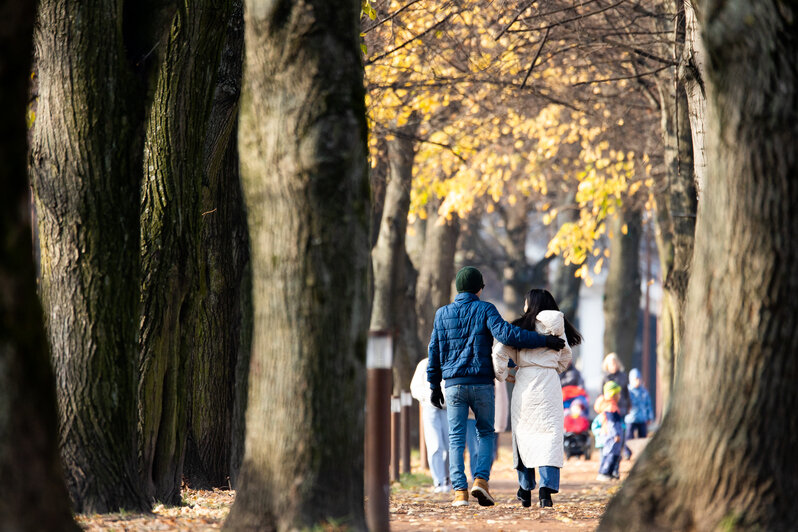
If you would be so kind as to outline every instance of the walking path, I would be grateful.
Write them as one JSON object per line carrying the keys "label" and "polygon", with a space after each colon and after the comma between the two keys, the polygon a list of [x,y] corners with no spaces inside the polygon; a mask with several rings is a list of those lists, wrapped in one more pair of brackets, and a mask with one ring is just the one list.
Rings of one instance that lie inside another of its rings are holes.
{"label": "walking path", "polygon": [[[491,507],[481,507],[471,498],[469,506],[456,508],[450,505],[454,493],[436,494],[428,487],[402,487],[395,485],[392,491],[390,510],[391,514],[391,530],[395,532],[414,531],[434,531],[443,532],[466,531],[540,531],[591,530],[596,528],[609,498],[620,488],[619,482],[603,483],[595,480],[598,468],[598,459],[595,452],[589,462],[577,457],[568,460],[561,473],[561,486],[560,493],[553,495],[554,507],[544,509],[537,507],[523,508],[515,496],[518,487],[516,474],[512,467],[512,455],[509,433],[501,433],[499,443],[499,454],[491,472],[490,491],[498,503]],[[621,467],[621,477],[625,478],[631,467],[631,461],[624,460]],[[533,491],[533,504],[537,504],[537,493]],[[420,473],[420,469],[413,470]]]}

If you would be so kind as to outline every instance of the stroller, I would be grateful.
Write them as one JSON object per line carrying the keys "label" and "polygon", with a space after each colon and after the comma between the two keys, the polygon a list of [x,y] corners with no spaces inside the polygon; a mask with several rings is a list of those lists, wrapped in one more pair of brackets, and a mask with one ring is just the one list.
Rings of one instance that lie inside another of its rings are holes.
{"label": "stroller", "polygon": [[573,456],[583,456],[585,460],[590,460],[592,449],[592,444],[590,432],[572,433],[574,432],[566,432],[564,435],[564,449],[566,460],[570,459]]}
{"label": "stroller", "polygon": [[573,456],[583,456],[585,460],[590,460],[593,444],[590,429],[590,422],[586,415],[587,393],[579,386],[567,386],[563,388],[564,404],[566,410],[564,424],[564,452],[566,460]]}

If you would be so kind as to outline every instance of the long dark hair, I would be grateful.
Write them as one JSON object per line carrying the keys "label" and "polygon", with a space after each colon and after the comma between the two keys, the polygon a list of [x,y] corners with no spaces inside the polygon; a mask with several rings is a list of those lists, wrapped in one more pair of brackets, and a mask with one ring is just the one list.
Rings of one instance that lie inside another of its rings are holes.
{"label": "long dark hair", "polygon": [[[527,310],[524,314],[513,322],[513,325],[529,330],[535,331],[535,320],[539,312],[546,310],[560,310],[556,302],[551,293],[544,289],[532,289],[525,295],[525,301]],[[582,336],[569,321],[564,315],[564,323],[565,333],[569,346],[574,346],[582,343]]]}

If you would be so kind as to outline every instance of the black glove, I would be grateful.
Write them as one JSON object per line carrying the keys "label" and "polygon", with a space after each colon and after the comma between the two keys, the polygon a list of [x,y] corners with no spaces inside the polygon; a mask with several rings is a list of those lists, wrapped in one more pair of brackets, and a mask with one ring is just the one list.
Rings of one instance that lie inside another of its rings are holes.
{"label": "black glove", "polygon": [[443,408],[444,399],[442,391],[439,385],[437,388],[432,388],[431,393],[431,401],[432,405],[439,409]]}
{"label": "black glove", "polygon": [[559,337],[549,335],[551,336],[546,336],[546,340],[545,343],[547,348],[557,351],[562,350],[565,346],[565,341]]}

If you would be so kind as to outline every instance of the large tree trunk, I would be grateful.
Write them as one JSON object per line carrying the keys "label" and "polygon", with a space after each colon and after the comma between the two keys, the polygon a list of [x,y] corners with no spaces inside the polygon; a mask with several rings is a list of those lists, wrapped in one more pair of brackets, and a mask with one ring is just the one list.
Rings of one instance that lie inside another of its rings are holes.
{"label": "large tree trunk", "polygon": [[451,302],[451,288],[454,278],[454,258],[457,247],[460,225],[460,221],[456,214],[452,214],[452,218],[448,220],[441,218],[437,215],[437,210],[434,205],[429,209],[430,215],[426,222],[426,229],[425,246],[416,286],[416,310],[418,321],[418,332],[420,345],[425,347],[429,344],[435,313],[438,308]]}
{"label": "large tree trunk", "polygon": [[502,271],[503,283],[503,300],[507,309],[513,313],[522,314],[525,295],[532,287],[545,287],[547,283],[548,264],[551,260],[548,256],[533,264],[528,263],[526,252],[526,244],[529,225],[528,217],[530,202],[523,196],[513,205],[504,206],[500,211],[507,237],[500,240],[507,259]]}
{"label": "large tree trunk", "polygon": [[[694,174],[697,195],[700,196],[705,186],[707,169],[705,143],[706,131],[706,112],[707,108],[705,80],[706,64],[706,55],[700,35],[700,30],[693,6],[694,0],[683,0],[685,28],[685,44],[680,61],[678,75],[686,90],[689,109],[689,120],[693,148]],[[677,4],[682,4],[682,0],[677,0]]]}
{"label": "large tree trunk", "polygon": [[[558,303],[560,309],[568,320],[573,324],[577,324],[577,317],[580,291],[582,283],[582,278],[576,277],[576,273],[581,266],[571,263],[568,264],[562,263],[557,270],[555,281],[553,288],[553,295]],[[580,210],[574,207],[567,210],[560,216],[562,223],[578,221]],[[574,202],[574,197],[572,194],[569,199]]]}
{"label": "large tree trunk", "polygon": [[144,177],[141,219],[142,284],[141,290],[142,312],[140,339],[139,428],[140,467],[150,496],[169,504],[179,504],[187,429],[188,373],[195,335],[185,333],[194,329],[196,322],[194,281],[198,273],[201,202],[201,185],[205,169],[206,134],[220,56],[226,34],[226,25],[218,23],[229,19],[230,1],[204,0],[179,6],[159,46],[161,50],[154,86],[154,97],[147,116],[144,155]]}
{"label": "large tree trunk", "polygon": [[660,377],[662,403],[667,407],[676,371],[684,327],[684,312],[694,244],[697,201],[694,176],[692,144],[686,96],[674,80],[659,84],[666,179],[664,186],[655,187],[656,220],[657,230],[655,239],[658,247],[663,293],[660,316],[662,323],[660,340],[658,344],[658,369]]}
{"label": "large tree trunk", "polygon": [[120,509],[149,510],[149,504],[136,471],[136,406],[139,252],[138,240],[139,214],[138,206],[142,145],[138,110],[130,103],[136,83],[128,68],[121,24],[113,24],[121,10],[120,1],[67,2],[48,0],[41,2],[35,39],[40,93],[30,158],[41,251],[41,295],[57,381],[62,456],[69,491],[77,512],[108,512]]}
{"label": "large tree trunk", "polygon": [[795,493],[798,489],[798,459],[791,436],[798,431],[798,395],[795,384],[798,379],[795,332],[798,309],[796,272],[798,219],[789,212],[798,201],[796,139],[798,135],[798,81],[794,59],[798,53],[794,22],[798,13],[793,3],[732,1],[705,1],[698,6],[708,58],[708,179],[699,206],[694,263],[689,287],[683,355],[668,416],[617,496],[611,501],[600,527],[604,530],[656,529],[733,530],[789,530],[794,528]]}
{"label": "large tree trunk", "polygon": [[365,529],[363,509],[363,437],[365,376],[364,365],[368,319],[369,221],[370,211],[363,76],[359,38],[359,1],[332,4],[322,0],[303,2],[253,0],[245,5],[246,64],[239,132],[242,180],[248,211],[253,271],[254,323],[246,447],[236,500],[225,526],[235,530],[288,530],[312,528],[334,520],[356,530]]}
{"label": "large tree trunk", "polygon": [[184,475],[190,486],[195,488],[228,487],[231,465],[235,372],[241,341],[241,293],[244,268],[248,260],[248,243],[245,213],[239,179],[239,166],[236,128],[243,56],[243,4],[237,0],[228,27],[228,34],[220,66],[205,148],[205,177],[203,181],[199,276],[197,306],[198,321],[195,346],[190,373],[188,431]]}
{"label": "large tree trunk", "polygon": [[231,457],[230,472],[230,484],[233,489],[238,489],[238,480],[244,457],[244,448],[246,436],[246,415],[249,381],[249,371],[251,355],[253,320],[252,297],[252,269],[251,262],[247,261],[242,276],[242,283],[240,295],[240,312],[241,318],[239,348],[235,366],[235,380],[233,404]]}
{"label": "large tree trunk", "polygon": [[513,205],[509,205],[500,209],[507,237],[504,247],[507,259],[502,272],[503,276],[503,300],[507,308],[519,313],[523,307],[524,295],[530,288],[525,275],[528,268],[526,253],[526,243],[529,224],[527,205],[527,201],[519,201]]}
{"label": "large tree trunk", "polygon": [[64,481],[58,452],[57,415],[54,377],[51,369],[41,307],[37,296],[30,222],[29,192],[26,168],[27,145],[26,114],[31,64],[32,39],[36,2],[1,0],[0,9],[5,15],[0,22],[0,48],[5,52],[0,67],[0,98],[6,111],[0,125],[0,235],[0,321],[0,475],[5,487],[0,502],[0,532],[51,530],[78,531],[79,527],[72,520],[68,493]]}
{"label": "large tree trunk", "polygon": [[631,198],[621,206],[612,221],[612,236],[610,244],[610,262],[608,275],[605,287],[604,306],[605,329],[604,334],[604,353],[615,352],[627,369],[632,366],[640,303],[641,290],[640,286],[641,280],[639,264],[639,253],[642,225],[640,208],[634,205],[635,198]]}
{"label": "large tree trunk", "polygon": [[[395,138],[388,141],[389,172],[378,238],[372,252],[373,278],[373,296],[370,325],[370,329],[392,331],[394,340],[393,375],[394,391],[408,390],[419,354],[415,325],[414,291],[415,287],[415,272],[406,251],[405,242],[412,176],[414,149],[412,136],[416,125],[409,125],[401,130]],[[408,305],[412,305],[412,340],[406,328],[411,321],[407,319]],[[413,297],[407,298],[411,291]]]}

